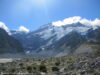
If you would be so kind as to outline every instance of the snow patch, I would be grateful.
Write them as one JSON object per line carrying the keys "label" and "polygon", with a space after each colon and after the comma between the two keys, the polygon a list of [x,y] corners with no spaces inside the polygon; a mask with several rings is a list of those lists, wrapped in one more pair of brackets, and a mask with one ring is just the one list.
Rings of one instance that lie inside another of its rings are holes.
{"label": "snow patch", "polygon": [[26,51],[26,54],[29,54],[30,52],[31,51]]}

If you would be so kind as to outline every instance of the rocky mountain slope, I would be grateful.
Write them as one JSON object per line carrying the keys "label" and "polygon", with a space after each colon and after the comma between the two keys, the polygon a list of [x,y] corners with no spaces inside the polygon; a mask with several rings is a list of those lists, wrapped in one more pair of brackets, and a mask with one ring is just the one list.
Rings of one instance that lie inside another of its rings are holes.
{"label": "rocky mountain slope", "polygon": [[[12,32],[12,33],[11,37],[12,36],[21,42],[26,52],[28,51],[35,56],[38,55],[41,57],[41,56],[45,57],[54,56],[60,56],[65,55],[71,53],[72,53],[79,47],[80,47],[81,44],[84,44],[84,42],[97,42],[95,43],[99,42],[99,35],[100,37],[99,27],[98,27],[95,29],[94,30],[91,26],[87,26],[79,22],[76,23],[74,23],[69,25],[59,26],[55,26],[51,24],[44,25],[39,28],[38,30],[29,32],[30,33],[20,32]],[[50,54],[47,54],[48,53]]]}
{"label": "rocky mountain slope", "polygon": [[[95,43],[99,43],[100,41],[100,20],[98,19],[96,19],[92,21],[86,19],[82,19],[79,17],[70,17],[72,18],[68,18],[63,21],[59,21],[50,23],[42,26],[37,29],[38,30],[32,31],[31,31],[26,28],[22,26],[17,30],[11,31],[8,33],[10,33],[9,35],[13,37],[19,41],[22,45],[26,54],[38,57],[39,55],[39,57],[43,57],[60,56],[68,54],[73,53],[81,48],[84,48],[81,46],[86,46],[86,48],[83,49],[85,49],[88,47],[83,43],[91,43],[91,42]],[[1,25],[1,28],[5,29],[7,33],[8,31],[9,31],[7,27],[4,26],[6,25]],[[85,50],[86,51],[79,51],[82,52],[89,52]],[[90,47],[91,47],[91,45],[87,45]]]}
{"label": "rocky mountain slope", "polygon": [[12,37],[8,35],[6,31],[0,28],[0,55],[5,54],[11,54],[24,53],[23,48],[19,41]]}

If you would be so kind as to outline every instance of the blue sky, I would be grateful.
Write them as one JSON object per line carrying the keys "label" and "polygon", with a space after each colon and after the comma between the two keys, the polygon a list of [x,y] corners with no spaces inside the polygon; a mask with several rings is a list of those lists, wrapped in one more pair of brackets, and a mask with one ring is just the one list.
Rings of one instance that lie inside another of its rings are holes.
{"label": "blue sky", "polygon": [[4,22],[10,29],[16,29],[20,26],[22,25],[28,28],[29,29],[34,30],[38,28],[38,27],[42,25],[47,24],[54,21],[62,20],[68,17],[79,16],[84,17],[82,18],[92,19],[99,18],[100,20],[100,0],[0,0],[0,21]]}

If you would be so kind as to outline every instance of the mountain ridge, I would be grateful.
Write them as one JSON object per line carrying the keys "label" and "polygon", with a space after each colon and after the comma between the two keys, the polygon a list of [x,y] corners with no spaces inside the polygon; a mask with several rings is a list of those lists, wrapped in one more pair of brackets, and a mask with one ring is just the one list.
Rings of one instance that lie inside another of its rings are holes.
{"label": "mountain ridge", "polygon": [[[46,56],[50,55],[51,56],[56,56],[60,54],[67,54],[72,53],[77,49],[75,48],[81,47],[79,46],[85,42],[100,42],[99,40],[100,34],[99,36],[100,30],[99,32],[100,27],[99,20],[97,19],[93,20],[95,21],[91,21],[84,19],[79,18],[81,17],[74,17],[72,18],[73,17],[69,18],[61,22],[65,22],[65,25],[57,26],[53,25],[53,23],[50,23],[42,26],[36,30],[34,31],[30,31],[26,33],[27,32],[19,31],[11,31],[11,35],[10,36],[14,37],[16,39],[21,43],[23,47],[25,52],[29,54],[39,55],[43,56],[47,55]],[[87,24],[87,25],[82,23],[83,21],[87,23]],[[69,21],[71,22],[66,22]],[[48,55],[46,54],[49,53]],[[88,23],[86,22],[90,22]],[[89,24],[91,25],[88,25]]]}

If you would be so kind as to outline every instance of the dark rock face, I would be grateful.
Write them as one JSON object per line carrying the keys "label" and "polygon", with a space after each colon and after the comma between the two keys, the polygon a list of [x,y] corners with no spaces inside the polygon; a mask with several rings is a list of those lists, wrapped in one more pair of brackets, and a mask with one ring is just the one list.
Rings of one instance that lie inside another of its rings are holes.
{"label": "dark rock face", "polygon": [[23,49],[20,43],[15,39],[7,34],[5,30],[1,29],[0,30],[0,54],[11,53],[16,53],[14,54],[19,53],[24,53]]}

